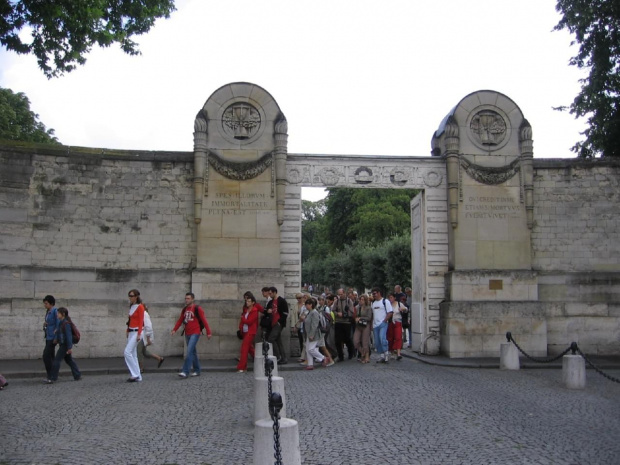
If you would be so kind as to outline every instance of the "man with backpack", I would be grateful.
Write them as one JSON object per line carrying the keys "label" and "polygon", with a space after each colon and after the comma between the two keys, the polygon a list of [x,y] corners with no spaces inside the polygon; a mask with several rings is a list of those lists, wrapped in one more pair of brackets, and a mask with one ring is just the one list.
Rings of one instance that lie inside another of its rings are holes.
{"label": "man with backpack", "polygon": [[182,378],[187,378],[192,368],[191,377],[200,376],[201,369],[197,353],[196,347],[203,329],[206,329],[207,338],[211,340],[212,334],[204,313],[203,309],[194,302],[195,297],[193,293],[189,292],[185,294],[185,306],[182,310],[179,318],[170,334],[174,335],[181,325],[184,324],[184,330],[187,347],[187,351],[182,370],[178,376]]}
{"label": "man with backpack", "polygon": [[374,299],[372,303],[373,319],[373,327],[374,341],[377,352],[381,356],[377,363],[389,363],[389,353],[387,337],[387,333],[388,323],[392,316],[393,312],[392,306],[390,302],[383,298],[382,292],[380,288],[374,287],[371,293]]}

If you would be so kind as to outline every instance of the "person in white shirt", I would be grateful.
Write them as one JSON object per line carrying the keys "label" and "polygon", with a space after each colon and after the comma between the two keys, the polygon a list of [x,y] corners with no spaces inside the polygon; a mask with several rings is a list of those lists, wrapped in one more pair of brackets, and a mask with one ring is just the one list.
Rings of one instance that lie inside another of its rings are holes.
{"label": "person in white shirt", "polygon": [[388,323],[393,315],[393,310],[391,304],[387,299],[383,298],[381,290],[377,287],[373,288],[371,293],[374,300],[372,304],[373,316],[373,330],[374,340],[377,352],[380,354],[380,358],[376,363],[389,363],[389,356],[387,334]]}

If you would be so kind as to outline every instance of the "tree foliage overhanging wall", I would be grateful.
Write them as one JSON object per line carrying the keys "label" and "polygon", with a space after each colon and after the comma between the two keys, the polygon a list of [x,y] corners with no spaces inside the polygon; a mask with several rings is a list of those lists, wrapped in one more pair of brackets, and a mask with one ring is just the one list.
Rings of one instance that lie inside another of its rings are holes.
{"label": "tree foliage overhanging wall", "polygon": [[325,199],[316,202],[302,201],[302,281],[323,287],[327,286],[332,290],[342,286],[350,286],[362,291],[377,285],[387,291],[397,284],[405,286],[411,283],[410,200],[417,194],[417,190],[360,189],[332,188]]}

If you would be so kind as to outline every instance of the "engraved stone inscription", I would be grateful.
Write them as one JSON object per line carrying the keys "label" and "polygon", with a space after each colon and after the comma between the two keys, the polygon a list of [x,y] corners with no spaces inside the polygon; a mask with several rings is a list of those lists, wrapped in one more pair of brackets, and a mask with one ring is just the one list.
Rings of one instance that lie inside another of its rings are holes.
{"label": "engraved stone inscription", "polygon": [[223,193],[216,193],[206,204],[206,214],[237,215],[244,215],[246,211],[265,210],[270,209],[271,205],[270,199],[266,193]]}
{"label": "engraved stone inscription", "polygon": [[516,218],[520,216],[521,207],[518,201],[512,197],[500,196],[469,196],[464,206],[465,219],[502,220]]}

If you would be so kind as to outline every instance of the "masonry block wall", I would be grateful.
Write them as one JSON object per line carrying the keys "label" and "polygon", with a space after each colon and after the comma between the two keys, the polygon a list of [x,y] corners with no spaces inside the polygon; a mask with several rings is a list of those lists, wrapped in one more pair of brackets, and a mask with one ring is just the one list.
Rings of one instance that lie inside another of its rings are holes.
{"label": "masonry block wall", "polygon": [[[116,151],[82,148],[15,145],[0,145],[0,349],[3,358],[40,358],[43,346],[43,296],[53,293],[61,306],[67,306],[85,335],[77,354],[79,358],[121,356],[124,347],[128,289],[138,288],[149,306],[156,331],[156,352],[165,355],[182,355],[183,338],[167,336],[182,307],[184,293],[195,287],[211,321],[215,335],[201,351],[215,358],[229,355],[237,348],[231,346],[232,322],[239,307],[233,296],[214,293],[195,269],[196,244],[193,211],[193,153],[183,152]],[[532,231],[532,264],[538,276],[538,293],[547,332],[549,354],[563,349],[574,339],[587,353],[620,354],[620,214],[620,163],[609,161],[550,160],[538,159],[534,161],[534,225]],[[290,294],[300,286],[300,262],[295,256],[300,250],[300,187],[287,187],[285,221],[281,230],[281,259],[285,293]],[[257,291],[267,277],[247,275],[247,288]]]}
{"label": "masonry block wall", "polygon": [[534,269],[538,271],[539,302],[544,302],[547,325],[548,351],[553,354],[563,351],[572,341],[576,341],[584,352],[595,354],[620,354],[620,214],[620,163],[616,161],[592,160],[594,161],[537,159],[534,163],[534,226],[532,230],[532,261]]}
{"label": "masonry block wall", "polygon": [[42,299],[47,294],[55,295],[58,305],[67,307],[84,334],[77,357],[121,356],[124,344],[128,289],[138,288],[150,308],[154,326],[158,329],[157,352],[183,354],[182,338],[166,337],[182,307],[184,295],[191,287],[191,271],[195,258],[195,239],[193,235],[193,194],[191,183],[193,172],[193,153],[118,151],[91,149],[2,146],[0,152],[0,350],[4,358],[37,358],[41,356],[43,314]]}

